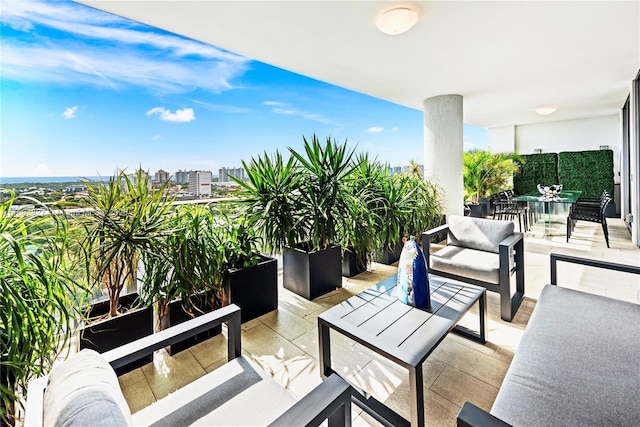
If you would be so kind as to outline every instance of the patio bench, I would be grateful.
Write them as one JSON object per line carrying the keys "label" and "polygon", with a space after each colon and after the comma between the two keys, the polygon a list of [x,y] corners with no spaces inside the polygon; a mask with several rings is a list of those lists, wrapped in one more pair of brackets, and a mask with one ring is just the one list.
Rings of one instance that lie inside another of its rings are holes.
{"label": "patio bench", "polygon": [[[524,295],[524,254],[523,235],[514,231],[514,224],[510,221],[466,217],[450,215],[446,224],[427,231],[422,234],[422,244],[429,271],[442,276],[459,280],[486,288],[486,289],[500,294],[501,318],[506,321],[511,322],[521,303]],[[430,253],[432,236],[447,231],[447,245],[435,253]],[[511,279],[515,274],[515,282]]]}
{"label": "patio bench", "polygon": [[[35,380],[29,384],[26,409],[25,426],[62,425],[92,426],[153,425],[181,426],[188,425],[230,425],[317,426],[328,420],[331,426],[351,426],[351,387],[337,375],[331,376],[302,399],[298,401],[273,379],[241,354],[240,308],[232,304],[168,329],[101,354],[91,350],[83,350],[53,368],[49,375]],[[223,323],[228,325],[228,362],[209,373],[132,415],[122,394],[114,370],[176,342]]]}
{"label": "patio bench", "polygon": [[637,425],[640,415],[638,400],[640,393],[639,355],[640,305],[557,286],[557,262],[561,261],[640,275],[640,267],[612,263],[551,253],[551,285],[546,285],[543,289],[490,412],[486,412],[469,402],[465,403],[458,415],[457,425],[462,427],[479,426],[626,426]]}

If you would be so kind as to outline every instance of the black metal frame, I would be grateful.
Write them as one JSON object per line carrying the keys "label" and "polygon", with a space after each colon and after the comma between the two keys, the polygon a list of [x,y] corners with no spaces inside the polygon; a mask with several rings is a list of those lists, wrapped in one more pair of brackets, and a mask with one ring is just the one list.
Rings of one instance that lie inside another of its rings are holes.
{"label": "black metal frame", "polygon": [[[237,305],[231,304],[227,306],[156,333],[101,354],[115,369],[135,361],[176,342],[189,338],[223,323],[227,323],[228,333],[228,361],[241,356],[241,311]],[[351,426],[351,397],[353,390],[349,384],[337,375],[331,375],[329,378],[296,403],[270,425],[277,426],[317,426],[328,420],[329,427]],[[29,383],[25,426],[42,426],[44,392],[46,388],[48,379],[45,375]]]}
{"label": "black metal frame", "polygon": [[[481,286],[490,291],[500,293],[501,318],[507,322],[511,322],[522,302],[525,290],[524,281],[524,253],[523,234],[517,232],[503,240],[499,245],[499,284],[490,283],[438,270],[432,269],[429,261],[431,236],[444,231],[449,232],[449,225],[445,224],[422,233],[422,246],[429,271],[444,277],[461,280],[474,285]],[[511,275],[516,274],[515,289],[512,296]]]}
{"label": "black metal frame", "polygon": [[557,264],[559,261],[573,263],[593,267],[629,273],[636,274],[640,274],[640,266],[635,266],[627,265],[598,260],[590,259],[569,255],[550,253],[550,285],[557,285]]}

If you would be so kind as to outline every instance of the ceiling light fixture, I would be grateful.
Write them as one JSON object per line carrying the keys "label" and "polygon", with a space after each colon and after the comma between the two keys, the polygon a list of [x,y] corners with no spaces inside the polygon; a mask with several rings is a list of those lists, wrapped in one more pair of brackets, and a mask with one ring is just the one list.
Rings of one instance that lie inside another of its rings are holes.
{"label": "ceiling light fixture", "polygon": [[376,27],[385,34],[396,35],[401,34],[409,30],[417,23],[419,16],[419,10],[417,6],[407,3],[403,3],[401,4],[397,4],[384,9],[377,15],[376,22]]}
{"label": "ceiling light fixture", "polygon": [[541,115],[548,115],[553,113],[557,111],[558,107],[556,106],[545,106],[543,107],[539,107],[535,109],[536,113],[540,114]]}

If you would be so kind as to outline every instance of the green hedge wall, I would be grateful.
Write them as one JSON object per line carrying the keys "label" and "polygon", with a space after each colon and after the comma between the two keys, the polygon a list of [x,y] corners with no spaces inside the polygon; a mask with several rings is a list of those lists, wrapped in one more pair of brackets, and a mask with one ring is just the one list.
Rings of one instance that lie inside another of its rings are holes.
{"label": "green hedge wall", "polygon": [[514,189],[517,194],[525,194],[537,191],[537,184],[551,185],[558,184],[558,153],[543,153],[537,154],[521,155],[524,159],[525,163],[521,165],[519,172],[514,175]]}
{"label": "green hedge wall", "polygon": [[581,190],[584,197],[599,197],[605,188],[612,196],[614,189],[613,158],[613,150],[594,150],[592,151],[566,152],[560,152],[558,155],[558,179],[565,189],[577,190]]}

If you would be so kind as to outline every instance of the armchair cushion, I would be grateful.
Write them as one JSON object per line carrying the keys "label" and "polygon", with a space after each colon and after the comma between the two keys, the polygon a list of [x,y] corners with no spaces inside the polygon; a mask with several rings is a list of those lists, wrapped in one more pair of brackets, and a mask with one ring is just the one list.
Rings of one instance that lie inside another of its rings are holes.
{"label": "armchair cushion", "polygon": [[499,255],[496,253],[450,245],[445,247],[430,255],[429,259],[430,263],[429,268],[439,271],[466,277],[473,279],[495,284],[499,284]]}
{"label": "armchair cushion", "polygon": [[122,426],[131,424],[131,415],[127,404],[122,393],[115,373],[108,362],[98,353],[92,350],[86,349],[74,355],[54,368],[49,376],[48,384],[44,397],[44,417],[43,424],[50,426]]}
{"label": "armchair cushion", "polygon": [[514,224],[510,221],[499,221],[488,219],[457,216],[451,215],[448,220],[449,229],[448,244],[488,252],[499,253],[499,244],[507,237],[514,234]]}
{"label": "armchair cushion", "polygon": [[223,366],[183,387],[177,392],[170,394],[157,402],[133,414],[133,425],[176,426],[196,425],[209,426],[240,426],[267,425],[276,419],[295,403],[296,399],[265,372],[258,368],[247,358],[241,356],[228,362]]}

